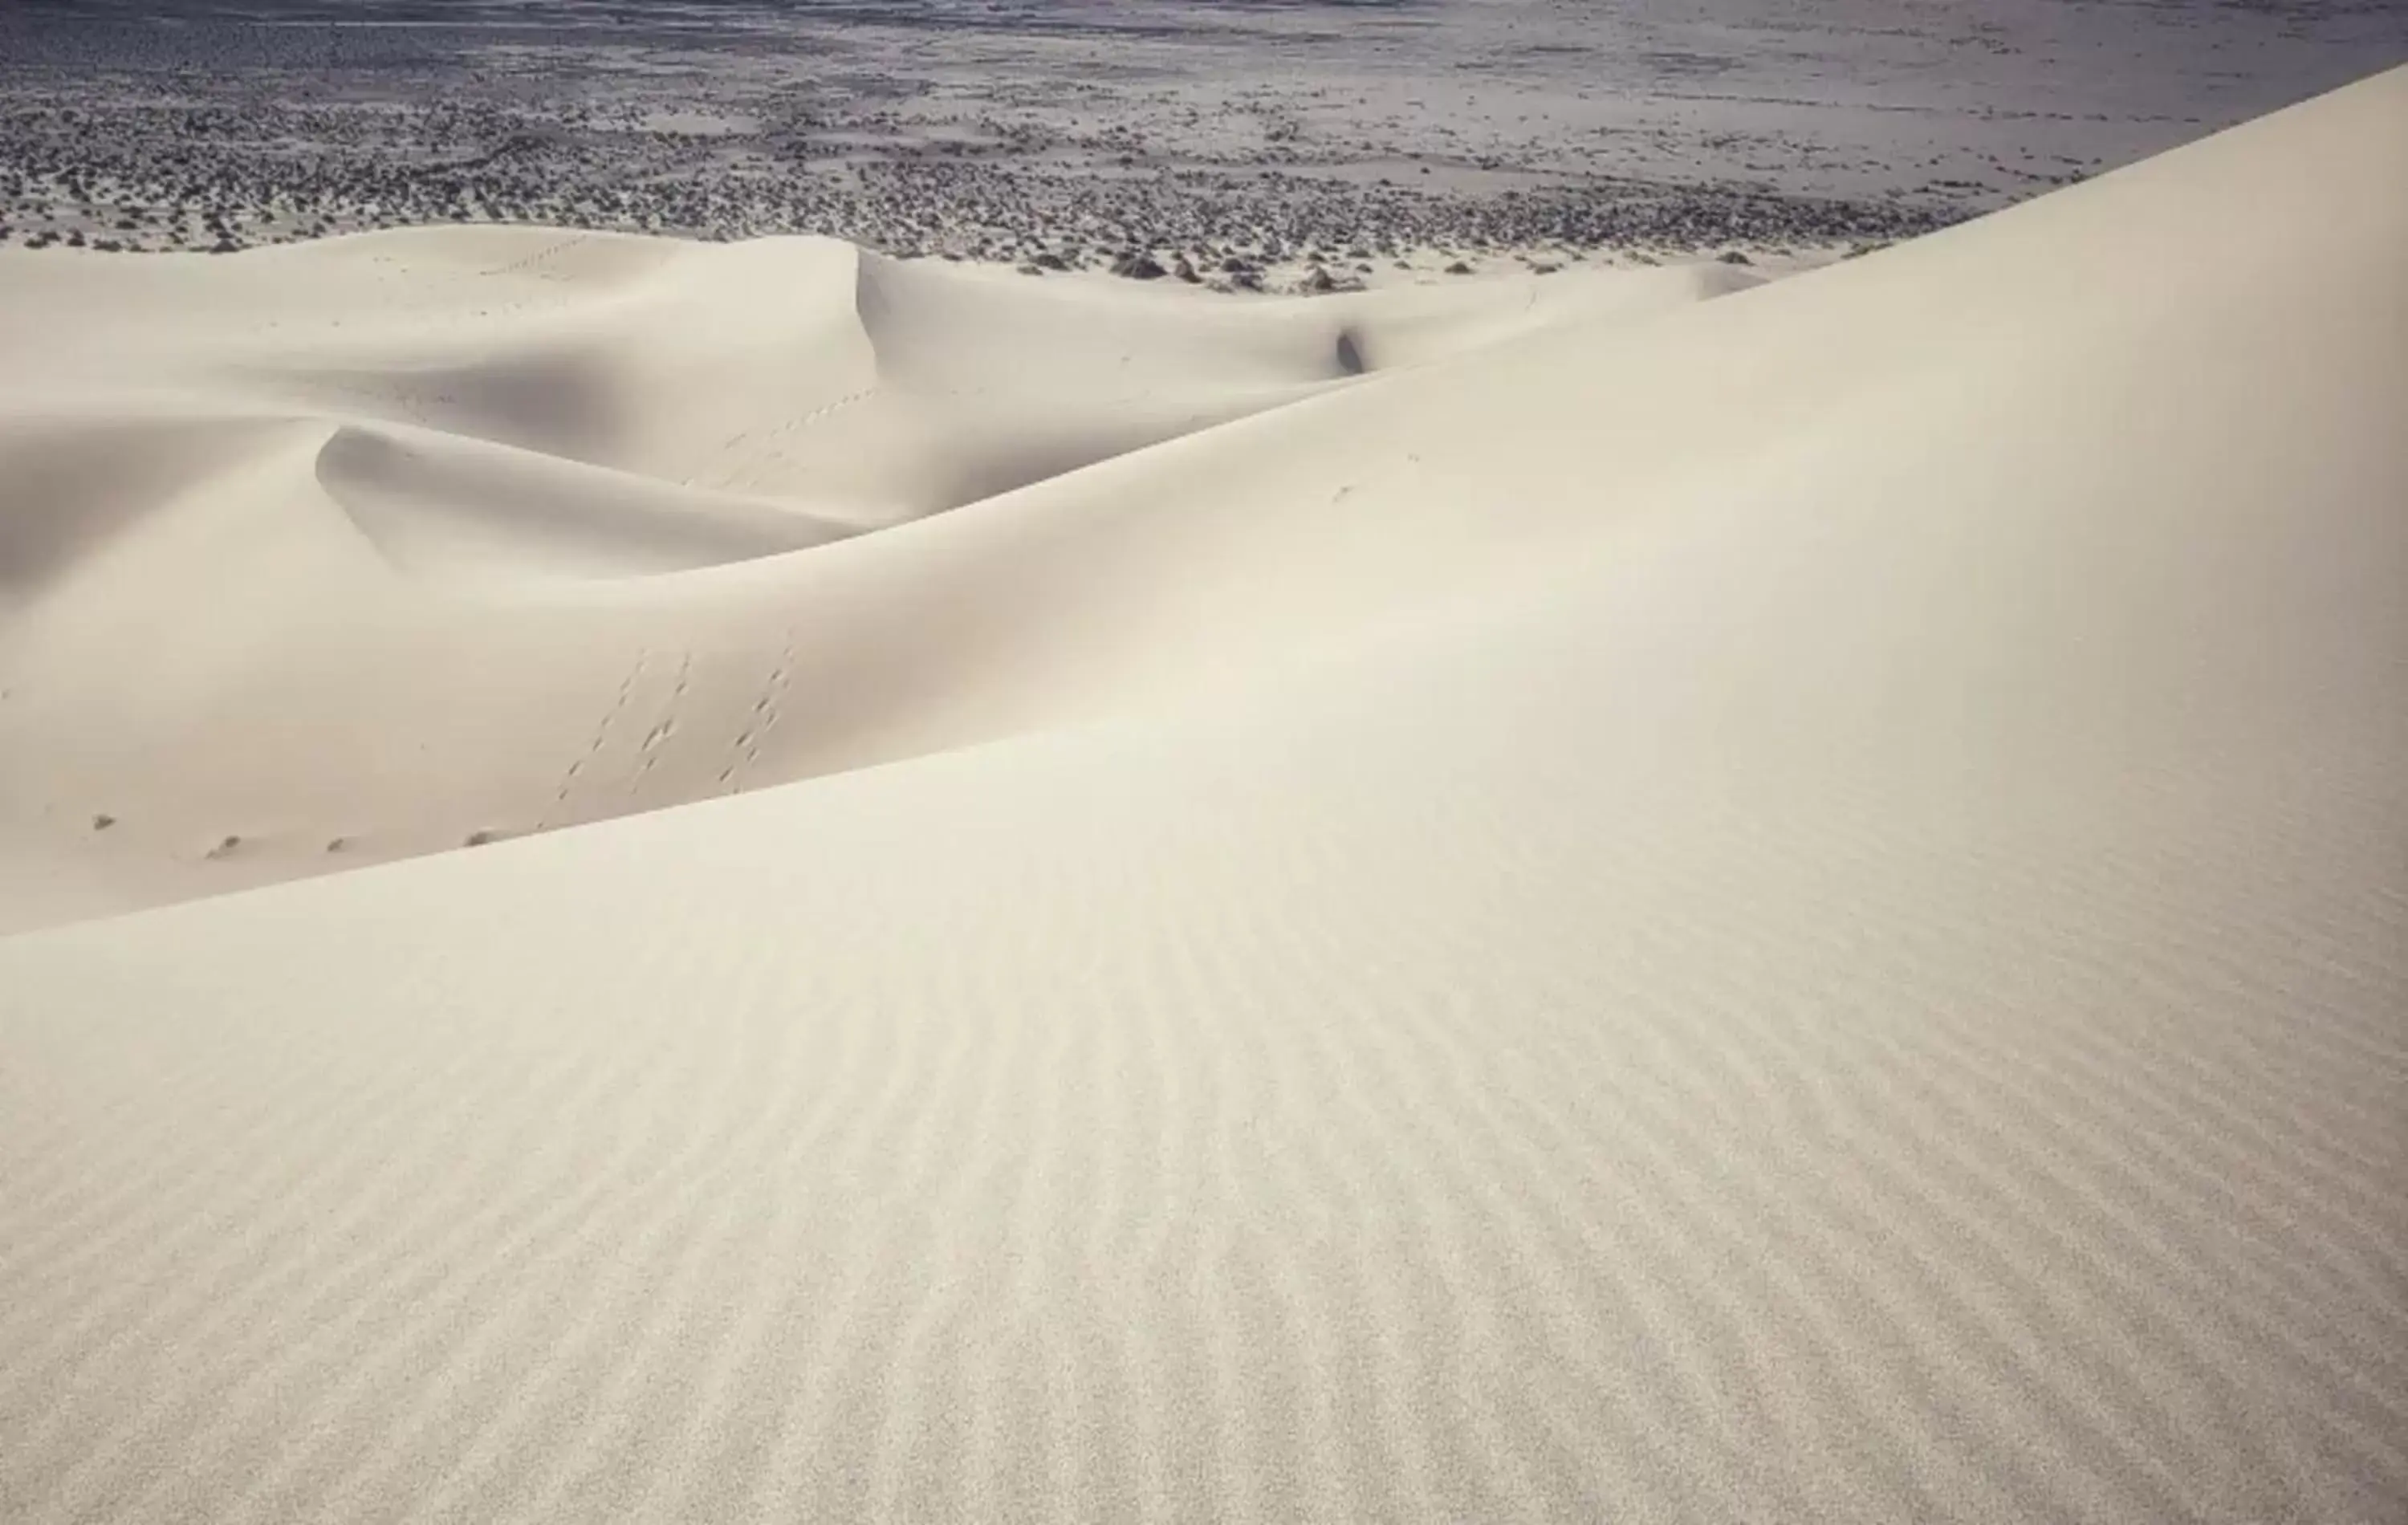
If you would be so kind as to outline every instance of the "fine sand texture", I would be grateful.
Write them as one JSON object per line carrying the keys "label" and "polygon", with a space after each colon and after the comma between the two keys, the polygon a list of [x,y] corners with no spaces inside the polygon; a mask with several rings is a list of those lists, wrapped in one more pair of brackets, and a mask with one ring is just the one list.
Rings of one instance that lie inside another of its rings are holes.
{"label": "fine sand texture", "polygon": [[[203,261],[10,254],[0,272],[0,345],[44,358],[0,399],[0,842],[21,925],[281,877],[290,883],[0,939],[0,1516],[14,1520],[2396,1520],[2408,1500],[2408,120],[2407,70],[1872,256],[1731,292],[1697,272],[1570,272],[1530,284],[1263,304],[905,265],[809,240],[697,249],[480,230],[380,236]],[[355,850],[425,856],[306,880]]]}

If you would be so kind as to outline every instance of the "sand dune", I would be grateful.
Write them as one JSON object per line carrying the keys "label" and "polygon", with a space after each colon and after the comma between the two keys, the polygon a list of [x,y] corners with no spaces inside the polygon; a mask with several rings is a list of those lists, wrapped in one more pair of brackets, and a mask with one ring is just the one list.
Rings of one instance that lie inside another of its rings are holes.
{"label": "sand dune", "polygon": [[[1699,305],[1702,275],[1256,307],[881,263],[821,243],[670,252],[605,240],[554,282],[499,234],[382,237],[179,266],[8,256],[0,335],[62,358],[0,399],[0,689],[10,913],[27,923],[545,828],[545,835],[0,941],[0,1497],[22,1518],[2386,1519],[2408,1484],[2408,72],[2398,72],[1974,224]],[[729,456],[708,440],[865,392],[859,432]],[[280,282],[305,292],[286,335],[256,332]],[[167,297],[221,283],[207,321]]]}
{"label": "sand dune", "polygon": [[[45,362],[0,391],[0,519],[14,607],[0,641],[0,925],[27,925],[524,833],[896,757],[1163,696],[1218,653],[1150,649],[1124,621],[1130,602],[1233,596],[1260,574],[1222,553],[1233,532],[1180,508],[1222,469],[1151,448],[1374,377],[1401,375],[1571,322],[1597,333],[1758,282],[1730,266],[1569,272],[1550,278],[1263,301],[896,262],[822,238],[724,247],[484,228],[374,236],[230,257],[100,262],[66,253],[0,253],[0,343]],[[1129,643],[1134,669],[1105,685],[1060,672],[1063,642]],[[1281,646],[1354,624],[1359,609],[1302,604],[1257,632]],[[1236,502],[1244,533],[1306,530],[1276,498]],[[1207,447],[1238,471],[1278,457],[1242,443]],[[64,856],[92,891],[48,909]],[[1136,563],[1105,572],[1113,539]],[[1422,583],[1368,589],[1392,604]]]}

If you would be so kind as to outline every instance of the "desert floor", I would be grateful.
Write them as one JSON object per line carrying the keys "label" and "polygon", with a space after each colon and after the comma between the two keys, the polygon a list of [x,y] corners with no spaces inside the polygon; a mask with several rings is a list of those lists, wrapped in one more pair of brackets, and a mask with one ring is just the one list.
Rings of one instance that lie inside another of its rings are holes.
{"label": "desert floor", "polygon": [[1716,4],[1041,4],[938,0],[794,7],[746,0],[29,0],[0,14],[0,245],[213,251],[426,223],[521,223],[717,238],[819,233],[894,254],[1007,263],[1033,273],[1189,265],[1205,283],[1270,292],[1707,253],[1830,254],[1912,235],[2131,161],[2408,58],[2408,16],[2388,6],[2157,7],[2077,2],[1984,8]]}

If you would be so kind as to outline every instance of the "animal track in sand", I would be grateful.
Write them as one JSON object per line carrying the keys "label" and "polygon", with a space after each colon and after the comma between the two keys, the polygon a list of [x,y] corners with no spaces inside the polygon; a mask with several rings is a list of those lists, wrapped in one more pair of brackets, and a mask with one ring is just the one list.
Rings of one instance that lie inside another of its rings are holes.
{"label": "animal track in sand", "polygon": [[[845,395],[789,418],[767,431],[763,438],[764,444],[772,444],[784,439],[844,409],[864,401],[880,390],[875,382],[871,385]],[[728,442],[730,446],[739,441],[744,436],[740,435]]]}
{"label": "animal track in sand", "polygon": [[548,245],[515,261],[482,270],[479,274],[488,277],[507,275],[532,268],[572,248],[590,240],[591,234],[579,233]]}
{"label": "animal track in sand", "polygon": [[781,433],[807,427],[844,409],[864,401],[876,393],[878,387],[874,383],[870,386],[846,395],[818,408],[803,413],[790,423]]}
{"label": "animal track in sand", "polygon": [[[717,485],[729,490],[748,489],[757,484],[762,470],[767,463],[783,458],[783,445],[799,432],[846,408],[865,400],[879,390],[874,384],[786,419],[756,436],[752,429],[740,430],[723,443],[716,453],[723,459],[710,477]],[[749,449],[738,450],[750,439]]]}
{"label": "animal track in sand", "polygon": [[737,781],[739,771],[759,760],[760,742],[777,725],[781,715],[777,705],[790,684],[795,657],[791,631],[752,705],[743,727],[732,742],[736,757],[724,765],[715,776],[715,784],[727,786],[729,793],[740,792],[742,785]]}
{"label": "animal track in sand", "polygon": [[[613,699],[596,726],[583,755],[568,762],[552,797],[554,807],[565,806],[587,762],[601,755],[619,717],[625,710],[651,658],[650,652],[639,652],[633,665],[619,685]],[[537,821],[535,830],[546,830],[558,824],[548,812]],[[647,749],[656,743],[657,738],[647,738]]]}
{"label": "animal track in sand", "polygon": [[690,651],[681,654],[676,678],[656,721],[648,731],[638,748],[641,761],[626,781],[626,793],[633,794],[658,763],[660,751],[678,728],[678,709],[691,683],[693,655]]}

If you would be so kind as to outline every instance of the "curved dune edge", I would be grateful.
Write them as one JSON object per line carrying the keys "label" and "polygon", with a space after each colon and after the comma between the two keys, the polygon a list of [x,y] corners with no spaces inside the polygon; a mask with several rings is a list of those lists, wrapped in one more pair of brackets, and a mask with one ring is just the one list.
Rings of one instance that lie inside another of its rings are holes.
{"label": "curved dune edge", "polygon": [[[605,629],[750,631],[751,610],[793,625],[783,669],[736,684],[732,634],[643,652],[607,742],[672,753],[761,697],[810,706],[816,762],[925,754],[781,789],[0,941],[0,1494],[23,1519],[2369,1519],[2408,1499],[2408,70],[1915,245],[1612,332],[1569,325],[1321,396],[950,513],[776,558],[463,610],[459,684],[498,652],[581,652]],[[12,616],[10,659],[137,638],[61,590]],[[169,649],[171,676],[258,672],[267,608]],[[218,540],[256,524],[231,487],[141,521]],[[84,585],[184,545],[122,534],[71,558]],[[351,612],[400,654],[423,626],[415,590]],[[301,570],[368,554],[321,517],[326,542],[276,541]]]}

